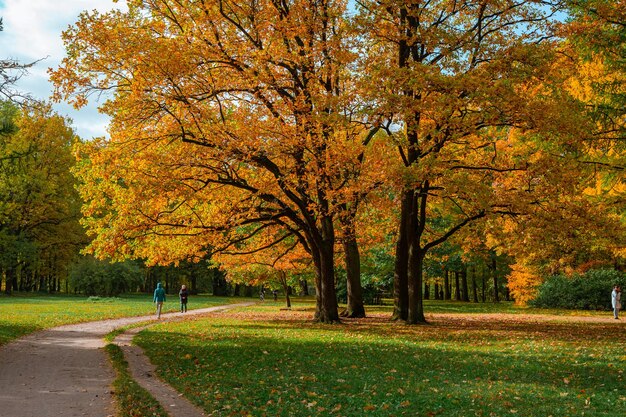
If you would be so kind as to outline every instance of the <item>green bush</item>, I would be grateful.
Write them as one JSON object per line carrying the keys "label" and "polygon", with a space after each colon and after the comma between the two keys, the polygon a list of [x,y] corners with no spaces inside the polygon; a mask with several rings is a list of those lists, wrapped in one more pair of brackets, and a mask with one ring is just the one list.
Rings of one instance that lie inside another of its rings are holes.
{"label": "green bush", "polygon": [[610,293],[615,284],[623,286],[626,282],[626,274],[615,270],[590,270],[583,274],[577,274],[570,277],[562,275],[556,275],[548,278],[539,288],[538,295],[529,305],[536,307],[590,310],[611,310],[611,300]]}
{"label": "green bush", "polygon": [[136,291],[137,287],[142,284],[142,276],[141,271],[136,262],[129,261],[118,263],[113,263],[97,260],[91,257],[84,257],[70,269],[69,278],[69,282],[74,290],[89,296],[101,296],[110,297],[118,295],[122,293]]}

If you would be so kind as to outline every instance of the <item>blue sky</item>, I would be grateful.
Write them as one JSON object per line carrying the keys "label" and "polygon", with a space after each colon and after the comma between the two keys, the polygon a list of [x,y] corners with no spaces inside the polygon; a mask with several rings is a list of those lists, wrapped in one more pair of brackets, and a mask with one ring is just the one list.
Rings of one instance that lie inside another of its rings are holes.
{"label": "blue sky", "polygon": [[[3,20],[4,31],[0,33],[0,59],[15,59],[24,63],[42,60],[29,70],[29,74],[21,79],[17,87],[21,91],[40,99],[48,99],[53,89],[48,80],[47,70],[57,66],[65,55],[60,33],[74,23],[81,11],[97,9],[102,12],[121,6],[110,0],[0,0],[0,16]],[[84,109],[77,111],[65,104],[54,105],[58,113],[70,117],[73,121],[73,125],[78,135],[85,139],[106,135],[107,118],[97,112],[98,103],[94,102]]]}

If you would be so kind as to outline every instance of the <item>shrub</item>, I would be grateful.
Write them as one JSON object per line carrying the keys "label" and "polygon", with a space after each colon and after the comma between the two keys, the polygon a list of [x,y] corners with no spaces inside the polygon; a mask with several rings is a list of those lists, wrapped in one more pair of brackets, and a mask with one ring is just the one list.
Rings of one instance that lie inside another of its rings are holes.
{"label": "shrub", "polygon": [[562,275],[551,276],[539,286],[537,297],[528,304],[532,306],[546,308],[557,308],[591,310],[611,310],[611,302],[610,293],[613,286],[626,284],[626,274],[615,270],[590,270],[582,274],[576,274],[570,277]]}
{"label": "shrub", "polygon": [[112,263],[104,261],[100,261],[90,257],[83,258],[70,269],[69,280],[71,286],[77,291],[89,296],[104,296],[109,297],[118,295],[122,293],[136,290],[142,281],[142,277],[140,268],[135,262],[129,261],[118,263]]}

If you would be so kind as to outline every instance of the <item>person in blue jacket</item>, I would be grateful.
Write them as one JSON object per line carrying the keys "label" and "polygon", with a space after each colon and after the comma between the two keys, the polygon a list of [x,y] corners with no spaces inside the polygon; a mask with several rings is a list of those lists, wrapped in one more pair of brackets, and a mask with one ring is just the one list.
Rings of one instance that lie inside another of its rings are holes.
{"label": "person in blue jacket", "polygon": [[156,310],[157,318],[160,318],[162,308],[163,304],[166,300],[166,296],[164,288],[162,288],[161,283],[157,283],[157,286],[154,292],[153,300],[156,304]]}

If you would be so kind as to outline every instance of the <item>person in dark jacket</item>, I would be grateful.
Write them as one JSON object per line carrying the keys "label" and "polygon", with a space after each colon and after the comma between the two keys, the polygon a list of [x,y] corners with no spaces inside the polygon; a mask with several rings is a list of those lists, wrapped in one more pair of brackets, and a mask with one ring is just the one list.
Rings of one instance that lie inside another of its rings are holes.
{"label": "person in dark jacket", "polygon": [[180,292],[179,290],[180,305],[181,313],[187,312],[187,308],[188,296],[189,294],[186,285],[182,285]]}
{"label": "person in dark jacket", "polygon": [[163,304],[166,300],[166,296],[164,288],[162,288],[161,283],[157,283],[157,287],[154,292],[153,301],[156,305],[156,310],[157,318],[160,318],[162,308]]}

